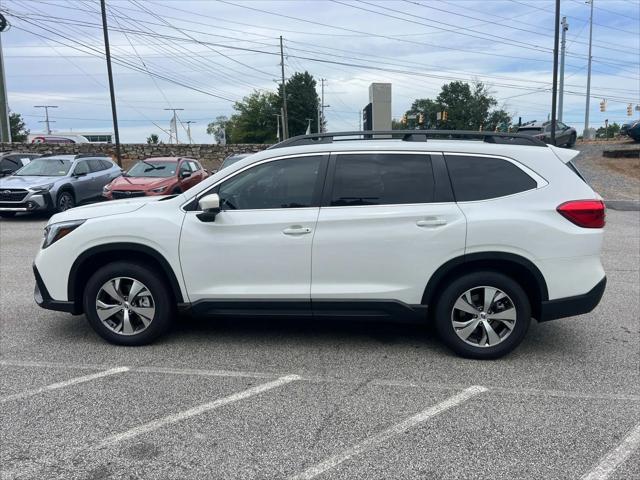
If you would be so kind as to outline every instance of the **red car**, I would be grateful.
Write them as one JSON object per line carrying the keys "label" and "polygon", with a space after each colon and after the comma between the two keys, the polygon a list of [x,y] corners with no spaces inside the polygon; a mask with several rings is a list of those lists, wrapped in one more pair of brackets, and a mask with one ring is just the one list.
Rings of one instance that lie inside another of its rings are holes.
{"label": "red car", "polygon": [[142,196],[180,194],[208,177],[208,173],[195,159],[178,157],[157,157],[139,161],[120,177],[117,178],[103,188],[103,196],[109,199],[121,199]]}

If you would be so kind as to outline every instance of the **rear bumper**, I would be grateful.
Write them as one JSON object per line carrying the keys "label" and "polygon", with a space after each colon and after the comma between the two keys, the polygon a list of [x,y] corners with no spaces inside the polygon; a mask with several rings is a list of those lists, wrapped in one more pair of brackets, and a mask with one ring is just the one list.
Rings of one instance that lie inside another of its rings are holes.
{"label": "rear bumper", "polygon": [[538,321],[541,322],[584,314],[591,312],[599,303],[604,293],[606,285],[606,277],[603,277],[601,281],[587,293],[580,295],[547,301],[542,302]]}
{"label": "rear bumper", "polygon": [[34,299],[39,306],[46,309],[65,312],[77,315],[83,313],[77,309],[73,301],[65,301],[53,300],[50,295],[35,265],[33,265],[33,269],[36,283],[34,291]]}

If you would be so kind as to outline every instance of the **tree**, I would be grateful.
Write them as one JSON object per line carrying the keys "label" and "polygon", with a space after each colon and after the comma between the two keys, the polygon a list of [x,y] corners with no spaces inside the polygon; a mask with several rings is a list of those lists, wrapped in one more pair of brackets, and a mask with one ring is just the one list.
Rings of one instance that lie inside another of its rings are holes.
{"label": "tree", "polygon": [[596,138],[612,138],[618,135],[621,127],[618,123],[614,122],[615,123],[609,124],[607,128],[603,126],[597,129],[596,134]]}
{"label": "tree", "polygon": [[13,142],[26,142],[29,134],[30,130],[26,128],[26,124],[19,113],[10,112],[9,117],[11,138]]}
{"label": "tree", "polygon": [[[318,109],[320,102],[316,90],[316,82],[312,75],[305,71],[304,73],[298,72],[292,75],[286,83],[288,124],[289,134],[290,137],[305,134],[309,123],[307,119],[311,119],[311,132],[318,132]],[[282,103],[282,89],[280,85],[278,92],[277,104],[278,114]]]}
{"label": "tree", "polygon": [[226,132],[229,122],[229,120],[227,116],[222,115],[217,117],[214,121],[209,123],[206,130],[206,133],[213,136],[216,143],[222,143],[223,137],[227,143],[230,141],[228,137]]}
{"label": "tree", "polygon": [[228,121],[226,130],[227,138],[227,142],[240,143],[275,143],[277,139],[277,119],[276,114],[279,113],[278,101],[278,97],[275,93],[266,91],[255,91],[248,96],[244,97],[242,101],[235,103],[233,108],[237,111]]}
{"label": "tree", "polygon": [[159,144],[159,138],[157,134],[153,133],[149,135],[146,140],[147,144]]}
{"label": "tree", "polygon": [[[455,81],[444,85],[435,100],[425,98],[415,100],[407,112],[409,116],[423,113],[425,117],[423,128],[437,128],[457,130],[479,130],[482,126],[482,130],[494,130],[496,126],[500,129],[506,129],[511,121],[510,115],[502,109],[494,110],[498,100],[491,96],[487,87],[482,82],[476,82],[471,85],[465,82]],[[436,120],[438,112],[447,111],[447,121]],[[414,123],[409,122],[408,128],[415,128],[415,120]]]}

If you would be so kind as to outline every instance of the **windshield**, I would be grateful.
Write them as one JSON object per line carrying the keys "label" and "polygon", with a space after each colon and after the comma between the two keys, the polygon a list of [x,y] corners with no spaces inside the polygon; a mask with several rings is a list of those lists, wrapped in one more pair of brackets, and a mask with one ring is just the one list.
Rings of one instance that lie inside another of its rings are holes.
{"label": "windshield", "polygon": [[227,167],[247,157],[249,155],[247,154],[235,154],[237,155],[232,155],[226,158],[222,163],[220,169],[226,168]]}
{"label": "windshield", "polygon": [[520,128],[516,131],[519,133],[538,133],[542,132],[542,128],[538,127],[523,127],[525,128]]}
{"label": "windshield", "polygon": [[17,171],[14,175],[23,176],[64,176],[68,173],[72,163],[70,160],[64,159],[48,158],[46,159],[37,159],[32,161]]}
{"label": "windshield", "polygon": [[154,161],[152,162],[143,160],[137,163],[126,172],[125,176],[130,177],[170,177],[176,175],[177,162],[173,161]]}

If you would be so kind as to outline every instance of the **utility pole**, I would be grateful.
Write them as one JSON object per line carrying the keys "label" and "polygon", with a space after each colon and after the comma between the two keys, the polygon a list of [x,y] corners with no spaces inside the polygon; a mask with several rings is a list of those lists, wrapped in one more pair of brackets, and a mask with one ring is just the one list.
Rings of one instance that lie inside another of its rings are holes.
{"label": "utility pole", "polygon": [[[166,108],[163,110],[168,111],[172,111],[173,115],[171,123],[175,132],[175,143],[177,144],[179,143],[178,138],[178,133],[177,116],[176,111],[182,111],[185,109],[181,108]],[[171,127],[170,130],[171,132]]]}
{"label": "utility pole", "polygon": [[287,139],[289,137],[288,132],[288,125],[287,102],[287,97],[286,92],[284,63],[283,46],[283,39],[280,35],[280,46],[281,64],[282,86],[282,91],[283,103],[282,107],[283,123],[283,139]]}
{"label": "utility pole", "polygon": [[323,125],[325,120],[324,109],[331,106],[324,103],[324,90],[326,79],[321,78],[321,95],[319,119],[318,128],[318,132],[320,133],[324,132],[324,125]]}
{"label": "utility pole", "polygon": [[558,121],[563,122],[563,104],[564,82],[565,50],[566,52],[566,33],[569,29],[569,25],[566,20],[566,17],[562,17],[562,23],[561,21],[562,29],[561,49],[560,66],[559,94],[558,105]]}
{"label": "utility pole", "polygon": [[[11,143],[11,133],[9,115],[8,102],[6,88],[6,83],[2,48],[1,39],[0,42],[0,142]],[[2,34],[6,29],[8,24],[4,16],[0,13],[0,39]]]}
{"label": "utility pole", "polygon": [[559,35],[560,19],[560,0],[556,0],[555,21],[554,47],[553,52],[554,57],[553,68],[553,79],[552,100],[551,123],[551,144],[555,146],[556,142],[557,114],[556,108],[557,104],[558,60]]}
{"label": "utility pole", "polygon": [[58,106],[54,105],[37,105],[33,107],[36,108],[44,108],[45,110],[45,120],[43,121],[39,121],[39,123],[45,123],[46,127],[46,132],[49,136],[51,133],[50,123],[55,123],[54,121],[50,121],[48,113],[48,109],[51,108],[58,108]]}
{"label": "utility pole", "polygon": [[588,65],[587,78],[586,103],[585,112],[585,122],[583,134],[583,138],[586,140],[588,138],[589,122],[590,98],[591,73],[592,55],[592,42],[593,20],[594,0],[587,0],[590,5],[590,16],[589,21],[590,25],[589,32]]}
{"label": "utility pole", "polygon": [[117,119],[117,115],[115,95],[110,50],[105,0],[100,0],[101,9],[106,60],[109,84],[111,104],[115,140],[117,164],[121,167],[122,165],[119,132]]}
{"label": "utility pole", "polygon": [[197,123],[194,121],[188,121],[184,122],[187,124],[187,132],[189,143],[190,144],[192,144],[192,140],[191,133],[190,124],[193,123]]}

